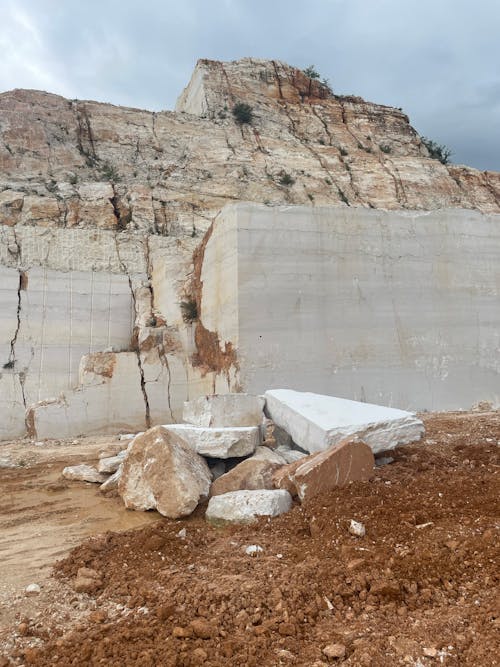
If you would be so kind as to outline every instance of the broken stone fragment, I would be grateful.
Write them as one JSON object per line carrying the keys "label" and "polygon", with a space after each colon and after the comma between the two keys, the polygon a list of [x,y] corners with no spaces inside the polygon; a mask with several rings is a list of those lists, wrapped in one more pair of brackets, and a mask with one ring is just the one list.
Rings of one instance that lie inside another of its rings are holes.
{"label": "broken stone fragment", "polygon": [[78,569],[76,578],[73,583],[73,588],[76,592],[89,593],[93,592],[102,586],[102,577],[100,573],[90,568],[83,567]]}
{"label": "broken stone fragment", "polygon": [[192,630],[195,637],[202,639],[209,639],[213,637],[217,637],[219,633],[216,627],[205,619],[203,618],[197,618],[190,622],[190,627]]}
{"label": "broken stone fragment", "polygon": [[275,463],[281,465],[286,465],[287,461],[282,453],[265,446],[258,446],[255,451],[251,458],[255,460],[261,460],[270,462]]}
{"label": "broken stone fragment", "polygon": [[35,583],[32,583],[25,587],[25,595],[29,597],[40,595],[41,589],[39,585]]}
{"label": "broken stone fragment", "polygon": [[213,482],[210,491],[211,496],[219,495],[233,491],[241,490],[274,489],[273,478],[273,474],[281,465],[265,460],[257,460],[250,458],[240,463],[231,470],[221,476]]}
{"label": "broken stone fragment", "polygon": [[211,480],[211,473],[205,460],[173,433],[160,426],[156,426],[135,439],[123,463],[122,474],[118,484],[118,490],[127,508],[138,510],[156,509],[159,513],[170,518],[179,518],[191,514],[201,500],[208,496]]}
{"label": "broken stone fragment", "polygon": [[302,459],[307,456],[307,453],[294,449],[290,449],[279,447],[273,451],[278,454],[284,458],[287,464],[293,463]]}
{"label": "broken stone fragment", "polygon": [[104,493],[114,490],[118,488],[118,484],[121,477],[122,471],[122,465],[120,465],[116,471],[100,486],[99,490]]}
{"label": "broken stone fragment", "polygon": [[292,449],[294,444],[292,439],[285,429],[281,428],[276,424],[274,424],[271,419],[271,423],[273,423],[272,436],[274,439],[276,448],[285,449]]}
{"label": "broken stone fragment", "polygon": [[355,520],[351,520],[349,526],[349,532],[353,535],[359,537],[364,537],[366,533],[366,529],[363,523],[359,522]]}
{"label": "broken stone fragment", "polygon": [[356,437],[366,443],[374,453],[387,450],[419,440],[424,432],[423,423],[414,414],[400,410],[325,395],[282,389],[267,391],[265,395],[267,412],[276,424],[287,431],[300,448],[312,453],[321,451],[348,438]]}
{"label": "broken stone fragment", "polygon": [[184,421],[195,426],[216,428],[227,427],[260,426],[263,419],[264,398],[256,395],[233,393],[235,394],[219,394],[201,397],[195,400],[184,403],[183,417]]}
{"label": "broken stone fragment", "polygon": [[111,474],[116,472],[120,466],[127,454],[127,450],[124,450],[115,456],[103,458],[99,460],[97,470],[98,468],[98,472]]}
{"label": "broken stone fragment", "polygon": [[226,459],[232,457],[242,457],[253,453],[260,443],[261,435],[259,427],[201,427],[188,424],[177,424],[173,425],[164,425],[165,429],[173,433],[181,440],[199,454],[214,458]]}
{"label": "broken stone fragment", "polygon": [[290,510],[292,503],[292,496],[286,490],[241,490],[215,496],[210,499],[206,513],[206,519],[210,522],[217,524],[232,523],[254,523],[259,516],[268,516],[273,517]]}
{"label": "broken stone fragment", "polygon": [[274,475],[274,483],[277,488],[285,488],[293,495],[298,495],[302,502],[306,501],[317,495],[328,491],[335,487],[344,486],[353,481],[360,481],[367,480],[373,475],[374,459],[372,451],[365,443],[357,441],[346,441],[321,452],[309,456],[281,468]]}
{"label": "broken stone fragment", "polygon": [[102,484],[102,483],[106,481],[108,476],[99,472],[95,467],[85,464],[65,467],[62,472],[63,477],[69,480],[76,481],[82,481]]}
{"label": "broken stone fragment", "polygon": [[329,644],[322,649],[322,653],[329,659],[340,659],[345,657],[346,653],[346,647],[341,644]]}

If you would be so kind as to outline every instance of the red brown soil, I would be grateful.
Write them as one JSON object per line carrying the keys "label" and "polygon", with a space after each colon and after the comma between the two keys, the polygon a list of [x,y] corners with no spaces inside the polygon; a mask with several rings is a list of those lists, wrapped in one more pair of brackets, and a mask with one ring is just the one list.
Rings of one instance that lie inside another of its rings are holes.
{"label": "red brown soil", "polygon": [[[296,505],[289,514],[248,527],[214,528],[205,524],[201,510],[186,521],[161,520],[142,529],[106,534],[83,543],[55,567],[55,576],[72,585],[80,567],[94,568],[103,579],[89,595],[94,610],[70,629],[54,622],[48,609],[41,647],[15,648],[0,663],[42,666],[98,665],[117,666],[269,666],[280,665],[315,666],[333,664],[377,666],[398,665],[448,665],[493,666],[499,664],[498,519],[500,413],[482,414],[442,414],[426,416],[427,440],[394,453],[395,462],[377,469],[371,482],[360,482],[318,497],[304,506]],[[329,644],[341,644],[346,648],[345,658],[327,658],[322,649]],[[366,537],[355,537],[347,531],[351,518],[366,525]],[[256,543],[264,549],[255,558],[245,554],[245,547]],[[29,618],[22,630],[29,634]],[[186,539],[177,535],[185,527]]]}

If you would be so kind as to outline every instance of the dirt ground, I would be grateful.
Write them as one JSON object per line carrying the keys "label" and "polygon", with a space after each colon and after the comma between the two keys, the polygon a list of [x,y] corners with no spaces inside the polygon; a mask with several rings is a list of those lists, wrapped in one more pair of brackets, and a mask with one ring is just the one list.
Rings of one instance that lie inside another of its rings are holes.
{"label": "dirt ground", "polygon": [[[500,413],[425,414],[426,439],[393,453],[394,463],[377,468],[371,481],[332,491],[273,520],[246,527],[213,528],[204,522],[202,507],[188,520],[170,521],[154,513],[127,513],[118,497],[103,497],[95,486],[59,481],[62,465],[91,459],[104,444],[92,440],[38,447],[21,443],[0,448],[0,482],[3,494],[0,509],[0,667],[11,665],[58,666],[226,666],[415,665],[499,666],[499,491]],[[92,568],[100,576],[90,593],[76,593],[73,587],[80,567]],[[349,534],[350,519],[362,522],[367,529],[364,538]],[[32,581],[41,585],[40,595],[27,598],[23,588]],[[250,544],[263,549],[251,557],[245,550]],[[52,575],[48,565],[61,555]]]}

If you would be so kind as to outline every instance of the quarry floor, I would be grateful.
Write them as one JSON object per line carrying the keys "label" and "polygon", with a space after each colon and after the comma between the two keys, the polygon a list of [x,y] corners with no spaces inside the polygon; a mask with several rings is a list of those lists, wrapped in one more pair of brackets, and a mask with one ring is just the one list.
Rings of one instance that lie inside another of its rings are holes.
{"label": "quarry floor", "polygon": [[[63,466],[97,458],[98,452],[112,446],[109,438],[35,444],[24,441],[0,445],[0,666],[17,665],[195,666],[354,665],[451,665],[492,666],[500,664],[499,556],[500,412],[425,414],[426,439],[393,453],[394,462],[376,469],[373,480],[338,489],[273,520],[246,527],[213,528],[203,521],[203,507],[183,522],[163,519],[156,513],[126,512],[117,496],[104,497],[95,485],[62,481],[60,474]],[[99,572],[104,583],[89,594],[75,592],[72,586],[79,567],[89,567]],[[356,537],[347,532],[351,518],[366,525],[366,537]],[[28,598],[23,591],[28,583],[39,583],[41,594]],[[244,553],[248,545],[259,545],[263,550],[253,557]],[[344,657],[327,657],[330,644]]]}

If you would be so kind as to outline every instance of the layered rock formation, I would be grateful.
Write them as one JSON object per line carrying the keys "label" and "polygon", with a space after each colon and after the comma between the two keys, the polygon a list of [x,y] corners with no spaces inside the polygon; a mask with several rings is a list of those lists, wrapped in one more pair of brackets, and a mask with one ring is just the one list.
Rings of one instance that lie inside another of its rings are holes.
{"label": "layered rock formation", "polygon": [[[500,213],[500,174],[444,165],[432,159],[403,112],[350,97],[341,97],[300,71],[275,61],[246,59],[233,63],[200,61],[186,90],[182,93],[175,112],[155,113],[94,102],[71,101],[48,93],[20,90],[0,94],[0,256],[2,315],[0,319],[0,407],[3,417],[0,439],[24,434],[27,408],[29,430],[40,437],[137,428],[179,419],[183,401],[206,393],[238,388],[238,359],[229,339],[221,341],[209,321],[200,321],[201,265],[205,240],[193,263],[193,254],[224,204],[242,200],[274,205],[291,204],[398,209],[470,208],[486,213]],[[237,123],[231,111],[239,101],[252,106],[253,123]]]}

